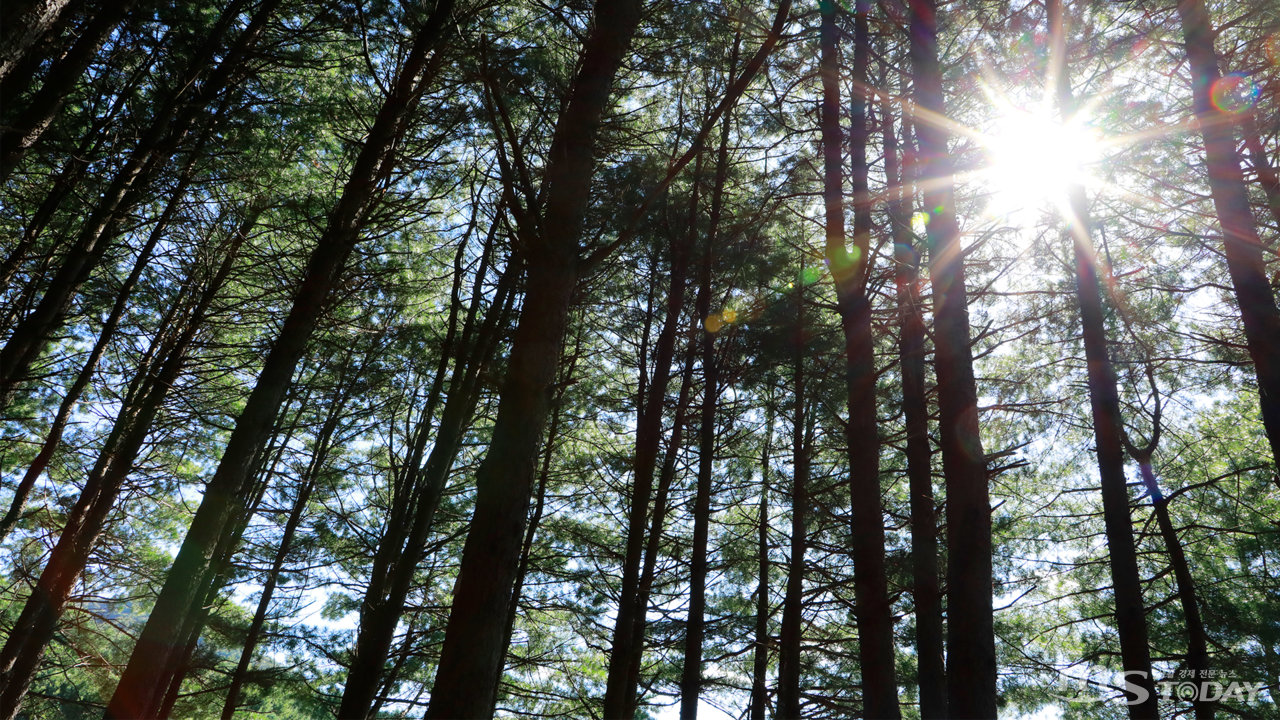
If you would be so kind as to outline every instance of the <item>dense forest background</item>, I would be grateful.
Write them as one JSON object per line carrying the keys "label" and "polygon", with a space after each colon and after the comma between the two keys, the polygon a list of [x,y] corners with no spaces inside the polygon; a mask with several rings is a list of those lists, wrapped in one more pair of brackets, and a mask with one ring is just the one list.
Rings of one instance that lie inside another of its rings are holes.
{"label": "dense forest background", "polygon": [[961,718],[1280,717],[1280,244],[1280,6],[1273,0],[1004,1],[378,0],[5,0],[0,28],[0,643],[0,718],[476,718]]}

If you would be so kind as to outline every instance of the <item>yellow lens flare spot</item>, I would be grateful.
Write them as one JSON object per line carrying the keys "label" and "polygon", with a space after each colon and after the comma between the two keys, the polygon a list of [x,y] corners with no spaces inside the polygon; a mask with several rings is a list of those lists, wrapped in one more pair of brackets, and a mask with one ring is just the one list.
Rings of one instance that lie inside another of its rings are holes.
{"label": "yellow lens flare spot", "polygon": [[930,218],[930,214],[922,211],[916,211],[911,218],[911,226],[913,231],[917,234],[924,234]]}
{"label": "yellow lens flare spot", "polygon": [[738,316],[736,311],[732,309],[726,309],[721,314],[722,320],[724,324],[732,324],[736,322]]}
{"label": "yellow lens flare spot", "polygon": [[704,326],[707,331],[714,334],[719,332],[722,328],[724,323],[720,314],[716,313],[712,313],[704,320]]}

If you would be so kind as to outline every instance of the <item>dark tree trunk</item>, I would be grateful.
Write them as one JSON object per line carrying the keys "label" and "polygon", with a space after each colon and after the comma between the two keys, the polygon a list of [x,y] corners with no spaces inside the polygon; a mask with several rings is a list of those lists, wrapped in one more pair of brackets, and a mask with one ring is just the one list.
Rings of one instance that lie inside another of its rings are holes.
{"label": "dark tree trunk", "polygon": [[[808,504],[808,483],[810,468],[809,422],[807,418],[806,375],[804,371],[804,349],[805,323],[803,282],[796,282],[796,321],[793,335],[795,346],[793,377],[794,406],[792,420],[792,471],[790,547],[780,637],[777,717],[783,720],[799,720],[801,713],[800,669],[803,616],[803,584],[807,543],[806,532]],[[804,274],[802,262],[800,277]]]}
{"label": "dark tree trunk", "polygon": [[[1202,672],[1209,670],[1208,637],[1199,606],[1195,584],[1186,555],[1177,531],[1172,522],[1168,508],[1169,500],[1160,489],[1151,464],[1150,452],[1134,454],[1139,464],[1142,479],[1152,500],[1153,509],[1162,538],[1167,550],[1174,575],[1180,604],[1183,610],[1188,642],[1186,666],[1195,672],[1194,677],[1206,677]],[[1215,716],[1215,704],[1198,698],[1193,704],[1196,720],[1212,720]]]}
{"label": "dark tree trunk", "polygon": [[[689,270],[689,249],[692,238],[671,234],[671,285],[667,292],[667,308],[654,353],[653,374],[636,427],[635,483],[631,493],[631,506],[627,513],[627,546],[622,561],[622,587],[618,602],[618,614],[613,626],[613,643],[609,658],[609,671],[604,693],[604,720],[626,720],[631,718],[627,678],[635,645],[644,643],[644,638],[635,636],[636,616],[649,610],[639,604],[640,562],[644,556],[646,522],[649,518],[649,504],[662,436],[663,406],[667,399],[667,387],[671,379],[671,368],[676,352],[676,338],[685,304],[685,284]],[[701,153],[695,161],[694,184],[690,199],[690,217],[694,217],[698,203],[698,179],[701,167]],[[690,235],[696,225],[689,222]]]}
{"label": "dark tree trunk", "polygon": [[[360,631],[357,636],[355,657],[344,691],[340,718],[365,718],[374,700],[397,627],[433,524],[435,511],[478,400],[480,373],[496,351],[501,327],[505,326],[514,294],[511,286],[519,272],[519,262],[512,257],[503,275],[472,347],[472,337],[483,278],[477,277],[472,306],[466,320],[459,354],[431,452],[423,469],[418,471],[424,437],[420,435],[419,444],[410,463],[405,492],[413,494],[412,517],[407,535],[394,540],[384,569],[374,574],[361,609]],[[429,413],[420,432],[426,434]]]}
{"label": "dark tree trunk", "polygon": [[[627,540],[618,610],[613,633],[603,713],[606,720],[631,720],[628,678],[633,649],[644,640],[634,635],[637,615],[648,610],[641,606],[637,594],[653,480],[662,437],[663,408],[670,378],[677,333],[685,300],[689,247],[693,238],[673,236],[670,244],[671,268],[665,318],[657,341],[653,374],[637,426],[632,500],[628,515]],[[697,205],[697,191],[701,162],[701,153],[696,160],[689,216],[695,217]],[[689,222],[689,231],[694,233],[695,223]]]}
{"label": "dark tree trunk", "polygon": [[9,127],[0,132],[0,183],[5,182],[15,169],[27,151],[34,145],[56,117],[67,97],[78,83],[105,40],[129,13],[136,0],[117,0],[105,3],[89,22],[66,54],[55,62],[45,76],[41,87],[30,99]]}
{"label": "dark tree trunk", "polygon": [[1280,178],[1271,163],[1257,129],[1255,113],[1251,111],[1243,117],[1244,144],[1249,154],[1249,162],[1257,177],[1257,181],[1262,188],[1272,217],[1280,230]]}
{"label": "dark tree trunk", "polygon": [[441,0],[420,30],[358,156],[342,194],[312,254],[293,304],[235,427],[158,598],[107,709],[106,717],[121,720],[154,716],[173,670],[172,662],[184,639],[182,631],[199,604],[200,590],[207,586],[213,550],[248,501],[250,472],[277,417],[299,359],[305,351],[325,303],[357,241],[368,211],[379,196],[381,181],[395,164],[394,148],[406,129],[408,116],[427,78],[421,77],[431,50],[438,44],[451,17],[452,2]]}
{"label": "dark tree trunk", "polygon": [[[564,390],[573,380],[576,364],[580,357],[580,341],[572,357],[567,360],[567,366],[562,373],[558,388],[557,396],[553,402],[552,415],[543,451],[542,463],[532,512],[527,526],[509,609],[505,622],[505,646],[510,656],[510,645],[524,584],[530,565],[537,531],[544,515],[547,483],[551,473],[551,462],[556,450],[562,414],[559,409],[563,401]],[[496,713],[503,670],[505,670],[506,656],[496,681],[491,713]]]}
{"label": "dark tree trunk", "polygon": [[[699,432],[699,461],[693,509],[693,537],[690,549],[691,572],[680,690],[680,720],[696,720],[702,681],[702,667],[705,636],[705,598],[708,569],[709,532],[716,438],[716,415],[719,393],[719,377],[714,334],[705,328],[699,333],[704,387]],[[712,290],[711,283],[714,245],[708,242],[697,303],[697,318],[709,317]]]}
{"label": "dark tree trunk", "polygon": [[1209,186],[1224,238],[1224,253],[1241,315],[1250,355],[1255,365],[1262,418],[1275,463],[1280,467],[1280,311],[1267,276],[1263,245],[1258,235],[1235,143],[1236,120],[1213,105],[1211,92],[1221,77],[1214,45],[1215,30],[1203,0],[1180,0],[1177,5],[1192,78],[1193,104],[1204,142]]}
{"label": "dark tree trunk", "polygon": [[[256,489],[253,499],[236,520],[231,530],[224,534],[215,551],[215,570],[201,592],[203,600],[188,619],[181,632],[185,642],[176,662],[156,716],[158,720],[169,720],[180,694],[186,676],[193,667],[193,662],[203,626],[211,613],[221,591],[234,570],[233,561],[239,542],[262,501],[274,470],[273,466],[267,469],[254,485]],[[261,465],[261,459],[268,457],[267,452],[255,461],[255,465]]]}
{"label": "dark tree trunk", "polygon": [[850,476],[852,556],[864,716],[871,718],[896,719],[900,716],[895,668],[892,609],[887,585],[884,544],[885,537],[879,478],[879,444],[876,409],[876,379],[871,305],[866,288],[871,264],[870,247],[872,220],[868,186],[867,146],[869,134],[867,94],[870,53],[869,26],[870,0],[855,1],[855,39],[850,140],[854,202],[854,234],[852,251],[846,248],[840,120],[839,73],[835,5],[828,2],[822,6],[821,72],[823,85],[822,128],[826,222],[826,258],[836,288],[846,353],[845,375],[849,416],[845,430]]}
{"label": "dark tree trunk", "polygon": [[317,438],[317,446],[299,488],[271,567],[267,575],[259,601],[247,632],[238,663],[231,676],[229,686],[221,715],[222,720],[231,720],[238,708],[241,690],[246,680],[250,665],[268,615],[275,590],[292,546],[293,541],[319,477],[327,462],[333,436],[339,423],[346,399],[344,387],[340,392],[344,396],[335,402]]}
{"label": "dark tree trunk", "polygon": [[0,80],[5,77],[39,39],[57,23],[61,14],[75,7],[69,0],[11,0],[5,7],[6,19],[0,26]]}
{"label": "dark tree trunk", "polygon": [[[915,123],[921,162],[919,177],[929,215],[927,226],[935,324],[934,336],[940,435],[947,503],[948,594],[947,677],[949,715],[957,720],[988,719],[997,716],[997,672],[994,636],[991,513],[987,475],[980,434],[963,262],[953,194],[953,179],[946,124],[937,121]],[[911,57],[916,105],[933,116],[946,117],[938,53],[937,8],[936,0],[911,0]]]}
{"label": "dark tree trunk", "polygon": [[553,136],[544,178],[541,231],[528,248],[528,284],[513,341],[489,449],[477,473],[475,509],[453,594],[453,603],[426,718],[489,718],[494,685],[505,655],[502,624],[493,619],[506,617],[518,563],[538,451],[549,409],[549,390],[556,376],[572,293],[578,280],[579,244],[594,168],[595,137],[610,98],[615,77],[639,22],[641,7],[637,0],[598,2],[576,77]]}
{"label": "dark tree trunk", "polygon": [[765,720],[768,703],[768,656],[771,639],[769,628],[771,616],[770,591],[769,525],[768,502],[772,434],[774,418],[771,410],[766,410],[766,437],[761,458],[761,494],[759,507],[757,549],[758,555],[758,582],[756,592],[756,617],[753,656],[753,678],[751,694],[750,720]]}
{"label": "dark tree trunk", "polygon": [[[900,329],[899,358],[902,383],[902,406],[906,429],[906,451],[911,523],[912,592],[915,606],[917,674],[922,720],[942,720],[947,717],[946,704],[947,698],[944,647],[945,639],[937,551],[937,520],[933,488],[926,385],[926,329],[919,289],[920,256],[913,244],[910,207],[914,192],[906,171],[899,163],[899,146],[886,109],[886,123],[884,132],[886,180],[891,189],[890,220],[895,250],[895,278]],[[909,148],[909,129],[904,116],[902,133],[904,149]]]}
{"label": "dark tree trunk", "polygon": [[[692,391],[695,353],[691,346],[687,351],[672,427],[654,501],[654,508],[648,531],[644,559],[637,590],[637,607],[632,634],[633,642],[626,679],[627,703],[626,718],[633,718],[638,708],[638,688],[642,662],[650,595],[655,577],[657,559],[660,552],[662,535],[666,515],[669,509],[668,500],[670,488],[676,473],[676,464],[683,446],[683,438]],[[696,318],[693,337],[696,337],[697,324]]]}
{"label": "dark tree trunk", "polygon": [[[1116,622],[1119,635],[1122,665],[1125,671],[1144,673],[1141,677],[1130,677],[1127,681],[1147,688],[1149,695],[1144,703],[1127,705],[1130,718],[1158,718],[1158,704],[1153,682],[1150,650],[1130,508],[1130,499],[1124,472],[1123,431],[1115,372],[1108,354],[1102,295],[1098,274],[1098,261],[1091,237],[1091,223],[1085,189],[1074,183],[1067,190],[1072,217],[1067,218],[1073,240],[1077,289],[1086,359],[1090,400],[1102,494],[1105,530],[1114,592]],[[1048,0],[1047,6],[1053,38],[1057,101],[1063,121],[1069,121],[1076,110],[1065,55],[1065,24],[1061,0]]]}

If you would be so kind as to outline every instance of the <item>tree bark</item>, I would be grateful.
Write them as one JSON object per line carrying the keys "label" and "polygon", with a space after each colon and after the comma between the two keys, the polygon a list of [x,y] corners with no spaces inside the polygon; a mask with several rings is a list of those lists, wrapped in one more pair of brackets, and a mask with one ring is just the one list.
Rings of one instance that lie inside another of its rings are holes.
{"label": "tree bark", "polygon": [[845,431],[850,476],[851,538],[864,716],[891,720],[900,717],[893,636],[894,625],[885,567],[885,536],[879,477],[879,444],[876,409],[876,379],[871,305],[866,288],[871,266],[870,243],[872,220],[868,184],[867,144],[870,131],[868,122],[869,0],[855,0],[855,38],[850,137],[854,202],[854,234],[852,251],[846,248],[840,123],[839,70],[836,45],[838,33],[834,3],[823,3],[821,54],[823,97],[821,118],[824,161],[824,195],[826,215],[826,259],[834,281],[845,342],[845,376],[849,416]]}
{"label": "tree bark", "polygon": [[[1116,377],[1108,352],[1101,290],[1098,274],[1099,263],[1091,238],[1091,221],[1084,187],[1078,184],[1068,186],[1068,200],[1072,216],[1067,218],[1073,240],[1077,291],[1087,366],[1090,401],[1101,484],[1105,530],[1114,591],[1115,611],[1123,670],[1145,674],[1127,680],[1148,689],[1148,699],[1143,703],[1127,705],[1130,718],[1158,718],[1158,703],[1153,680],[1147,625],[1130,510],[1130,501],[1123,465],[1122,427]],[[1061,0],[1048,0],[1047,4],[1053,44],[1057,102],[1062,120],[1068,123],[1076,110],[1066,61],[1065,22]]]}
{"label": "tree bark", "polygon": [[555,130],[544,175],[539,235],[530,238],[527,290],[512,345],[489,449],[477,473],[475,511],[465,545],[427,718],[490,718],[494,684],[507,649],[502,646],[503,627],[493,619],[507,616],[540,443],[549,410],[549,389],[555,380],[572,292],[578,280],[579,244],[594,168],[595,139],[618,71],[639,22],[641,6],[637,0],[602,1],[597,3],[576,79]]}
{"label": "tree bark", "polygon": [[1264,250],[1252,213],[1235,142],[1235,119],[1215,106],[1212,101],[1213,86],[1221,79],[1214,43],[1215,30],[1203,0],[1179,0],[1177,6],[1192,77],[1193,105],[1203,138],[1210,191],[1223,234],[1224,254],[1242,319],[1250,355],[1256,370],[1262,419],[1276,465],[1280,467],[1280,311],[1266,273]]}
{"label": "tree bark", "polygon": [[[934,335],[941,447],[947,500],[948,593],[947,678],[949,715],[957,720],[988,719],[997,716],[997,674],[994,634],[991,511],[984,453],[980,435],[963,263],[953,193],[953,174],[948,146],[948,132],[942,120],[915,122],[921,161],[919,177],[929,215],[927,230],[935,322]],[[911,0],[911,51],[915,104],[932,118],[946,118],[938,51],[937,8],[936,0]]]}
{"label": "tree bark", "polygon": [[769,630],[771,615],[770,593],[769,522],[769,479],[772,435],[774,418],[771,410],[766,407],[766,436],[761,458],[761,495],[759,504],[757,549],[758,555],[758,582],[756,592],[756,618],[753,657],[753,678],[751,694],[750,720],[765,720],[768,703],[768,654],[772,639]]}
{"label": "tree bark", "polygon": [[803,587],[807,542],[806,531],[808,504],[808,482],[810,471],[810,451],[807,410],[804,336],[805,332],[804,291],[804,266],[802,261],[799,281],[795,282],[796,296],[796,321],[794,331],[793,385],[794,403],[792,422],[792,472],[790,545],[780,638],[777,717],[783,720],[798,720],[802,717],[801,676],[800,672],[803,616]]}
{"label": "tree bark", "polygon": [[[5,182],[16,168],[27,151],[34,146],[56,117],[71,92],[82,77],[105,40],[130,12],[137,0],[117,0],[104,3],[101,9],[95,13],[68,52],[55,62],[45,76],[41,87],[30,99],[10,127],[0,131],[0,183]],[[65,0],[54,0],[48,4],[66,4]],[[0,79],[3,78],[3,61],[0,61]]]}
{"label": "tree bark", "polygon": [[62,13],[69,10],[70,0],[15,0],[5,5],[7,18],[0,30],[0,79],[4,78],[22,58],[29,48],[57,23]]}
{"label": "tree bark", "polygon": [[[705,328],[699,333],[704,387],[699,433],[699,461],[693,509],[693,537],[690,551],[691,570],[680,693],[680,720],[696,720],[702,681],[702,667],[705,636],[705,598],[708,567],[710,508],[714,469],[716,437],[716,413],[720,388],[714,334]],[[712,265],[715,245],[708,242],[697,303],[697,318],[707,318],[710,312]],[[715,239],[713,229],[708,240]]]}
{"label": "tree bark", "polygon": [[427,78],[421,77],[431,50],[438,45],[451,18],[452,0],[440,0],[419,32],[356,160],[341,197],[313,251],[304,276],[289,313],[265,361],[256,384],[243,409],[163,587],[107,709],[106,717],[118,720],[154,717],[172,670],[172,660],[183,642],[182,629],[199,604],[199,589],[206,586],[214,547],[246,503],[250,472],[277,417],[299,359],[305,351],[325,303],[359,237],[367,212],[380,195],[381,183],[394,165],[396,144],[407,128],[407,119]]}
{"label": "tree bark", "polygon": [[[899,358],[902,387],[902,407],[906,428],[906,452],[911,522],[912,591],[915,606],[917,675],[922,720],[943,720],[947,715],[947,697],[944,647],[945,641],[937,551],[937,521],[932,479],[932,464],[928,425],[928,409],[926,385],[926,329],[919,289],[920,254],[914,246],[910,210],[914,192],[908,173],[899,163],[899,145],[886,109],[886,123],[884,131],[886,178],[891,194],[889,212],[895,250],[895,276],[899,325]],[[909,148],[909,128],[904,114],[902,135],[904,148]]]}

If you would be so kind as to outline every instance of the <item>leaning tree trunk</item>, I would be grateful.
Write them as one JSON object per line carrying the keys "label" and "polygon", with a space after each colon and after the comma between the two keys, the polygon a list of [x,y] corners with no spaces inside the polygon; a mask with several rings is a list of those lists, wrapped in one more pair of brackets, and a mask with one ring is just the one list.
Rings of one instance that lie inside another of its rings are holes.
{"label": "leaning tree trunk", "polygon": [[911,62],[913,71],[915,104],[932,119],[915,123],[921,162],[919,178],[929,216],[927,231],[935,323],[934,332],[940,436],[947,501],[948,600],[947,673],[949,715],[957,720],[986,719],[997,716],[997,673],[994,636],[991,513],[987,475],[980,434],[963,262],[953,192],[953,177],[945,122],[931,118],[946,118],[938,51],[937,6],[936,0],[911,0]]}
{"label": "leaning tree trunk", "polygon": [[246,680],[251,662],[267,619],[274,593],[291,549],[293,541],[319,477],[328,461],[333,436],[338,426],[347,399],[345,387],[340,398],[334,402],[317,438],[317,445],[301,482],[273,560],[264,583],[260,598],[246,635],[237,665],[232,673],[221,716],[221,720],[231,720],[238,708],[241,690]]}
{"label": "leaning tree trunk", "polygon": [[431,50],[438,44],[451,17],[452,1],[441,0],[420,30],[356,160],[342,194],[312,254],[289,313],[265,361],[256,384],[243,409],[163,587],[107,709],[107,718],[143,718],[155,716],[173,670],[173,660],[181,648],[188,619],[197,612],[217,544],[248,501],[250,472],[277,417],[298,361],[306,348],[327,299],[357,241],[369,210],[379,196],[381,183],[394,165],[396,145],[406,131],[408,116],[428,79],[421,76]]}
{"label": "leaning tree trunk", "polygon": [[0,79],[4,78],[40,38],[56,24],[62,14],[74,8],[69,0],[11,0],[5,7],[7,19],[0,27]]}
{"label": "leaning tree trunk", "polygon": [[[362,605],[353,661],[344,690],[338,716],[346,718],[365,718],[373,704],[401,615],[433,524],[436,509],[478,400],[480,373],[493,357],[514,293],[512,287],[519,272],[519,261],[513,256],[503,272],[481,326],[477,332],[476,316],[487,266],[483,261],[475,281],[470,308],[466,317],[447,397],[426,465],[418,469],[438,389],[433,382],[432,400],[424,417],[401,491],[396,494],[409,496],[410,517],[398,518],[394,524],[407,525],[407,535],[389,531],[388,548],[379,547],[379,557]],[[495,235],[491,231],[482,260],[490,255]],[[443,377],[443,362],[436,379]]]}
{"label": "leaning tree trunk", "polygon": [[1243,119],[1244,144],[1249,154],[1249,162],[1256,175],[1258,183],[1261,187],[1273,220],[1280,230],[1280,177],[1272,166],[1256,125],[1256,108],[1247,113]]}
{"label": "leaning tree trunk", "polygon": [[1242,319],[1249,352],[1255,366],[1262,419],[1276,465],[1280,467],[1280,311],[1267,275],[1264,249],[1255,224],[1235,142],[1235,119],[1213,104],[1212,95],[1214,87],[1221,79],[1214,43],[1215,31],[1203,0],[1180,0],[1177,5],[1192,78],[1193,104],[1203,138],[1210,191],[1223,234],[1224,254]]}
{"label": "leaning tree trunk", "polygon": [[[1127,680],[1147,689],[1146,702],[1127,705],[1130,718],[1158,718],[1158,703],[1153,682],[1148,632],[1130,510],[1130,500],[1123,468],[1124,457],[1119,397],[1115,372],[1108,354],[1102,295],[1098,274],[1098,261],[1091,237],[1091,221],[1084,187],[1078,184],[1068,186],[1068,199],[1072,217],[1066,218],[1073,238],[1077,292],[1086,357],[1090,401],[1101,486],[1105,527],[1123,669],[1144,674]],[[1047,0],[1053,43],[1057,101],[1063,122],[1069,122],[1076,111],[1066,60],[1065,24],[1061,0]]]}
{"label": "leaning tree trunk", "polygon": [[[547,484],[551,474],[551,464],[557,449],[565,390],[573,380],[577,364],[581,356],[581,336],[579,336],[574,353],[566,361],[566,365],[557,384],[557,394],[552,404],[552,415],[542,454],[542,460],[533,506],[523,543],[510,605],[505,621],[504,642],[508,657],[524,584],[531,564],[534,544],[545,510]],[[495,686],[495,693],[491,703],[491,713],[496,713],[501,679],[501,674]],[[505,672],[506,660],[505,656],[503,669]]]}
{"label": "leaning tree trunk", "polygon": [[598,1],[578,72],[553,136],[544,177],[541,235],[528,246],[528,284],[510,354],[489,449],[477,472],[475,510],[464,547],[427,718],[489,718],[494,688],[505,654],[502,625],[493,619],[506,617],[515,577],[539,445],[549,410],[549,388],[555,381],[572,293],[578,279],[579,245],[594,167],[595,138],[610,98],[615,77],[639,23],[641,4],[636,0]]}
{"label": "leaning tree trunk", "polygon": [[876,400],[876,379],[871,305],[866,288],[872,264],[870,254],[872,219],[868,185],[867,147],[869,134],[867,89],[870,55],[869,0],[855,1],[855,38],[850,138],[854,203],[854,234],[852,251],[846,247],[837,37],[834,3],[823,4],[820,63],[823,89],[821,121],[824,162],[824,192],[826,223],[826,259],[834,281],[846,350],[846,398],[849,415],[845,426],[851,502],[851,538],[863,705],[865,717],[891,719],[900,717],[895,666],[892,611],[885,568],[885,536],[879,477],[879,446]]}

